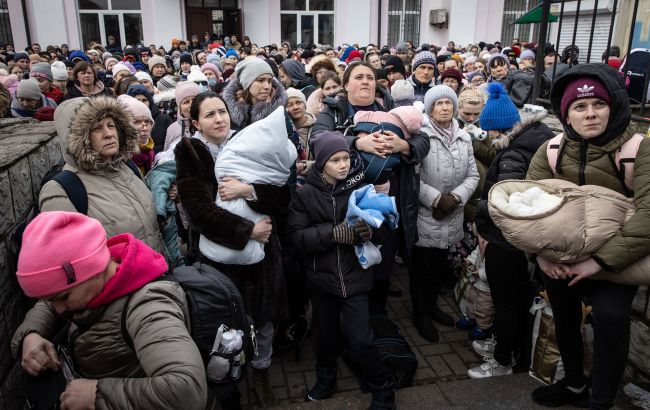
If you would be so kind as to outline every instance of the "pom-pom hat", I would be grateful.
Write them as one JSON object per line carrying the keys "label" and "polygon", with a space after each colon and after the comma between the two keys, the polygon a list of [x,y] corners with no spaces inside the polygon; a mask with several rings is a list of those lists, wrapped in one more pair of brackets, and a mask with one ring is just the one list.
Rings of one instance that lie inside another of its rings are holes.
{"label": "pom-pom hat", "polygon": [[501,84],[497,82],[492,82],[487,86],[488,99],[480,116],[480,122],[482,130],[509,130],[522,120],[516,107]]}

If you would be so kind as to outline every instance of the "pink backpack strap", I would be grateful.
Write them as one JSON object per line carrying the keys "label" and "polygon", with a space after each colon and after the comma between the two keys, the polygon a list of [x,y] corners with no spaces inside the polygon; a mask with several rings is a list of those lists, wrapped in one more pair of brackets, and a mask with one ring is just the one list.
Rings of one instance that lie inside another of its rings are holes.
{"label": "pink backpack strap", "polygon": [[551,170],[555,175],[557,163],[559,150],[563,136],[563,133],[561,133],[549,140],[547,144],[546,151],[548,162]]}
{"label": "pink backpack strap", "polygon": [[634,168],[634,164],[640,145],[645,137],[641,134],[634,134],[631,138],[624,143],[615,153],[615,162],[624,179],[625,184],[629,191],[633,192]]}

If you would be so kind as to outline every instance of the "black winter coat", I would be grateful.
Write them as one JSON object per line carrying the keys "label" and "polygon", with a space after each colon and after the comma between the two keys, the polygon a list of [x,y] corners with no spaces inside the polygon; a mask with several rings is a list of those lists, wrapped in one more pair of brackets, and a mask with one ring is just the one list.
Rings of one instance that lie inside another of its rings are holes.
{"label": "black winter coat", "polygon": [[[412,247],[418,237],[417,224],[419,197],[419,178],[414,168],[428,155],[430,148],[429,138],[423,133],[414,134],[408,141],[411,149],[409,157],[401,156],[401,163],[392,169],[395,175],[392,179],[391,192],[395,189],[394,185],[397,185],[396,199],[398,204],[400,216],[400,252],[410,266]],[[339,93],[338,98],[328,97],[323,100],[325,107],[319,115],[312,131],[313,136],[320,132],[335,130],[345,133],[353,122],[353,118],[349,118],[347,97]],[[378,86],[376,92],[382,102],[382,110],[388,111],[394,108],[394,102],[389,92]],[[355,148],[356,135],[345,135],[351,147]],[[392,183],[396,180],[397,184]]]}
{"label": "black winter coat", "polygon": [[373,285],[373,276],[371,271],[364,270],[359,263],[353,245],[341,245],[333,242],[333,227],[345,221],[348,205],[348,199],[353,191],[365,185],[362,167],[353,172],[343,181],[334,186],[327,184],[319,171],[313,166],[308,173],[306,184],[296,191],[289,216],[287,231],[292,242],[304,254],[307,285],[313,291],[345,298],[369,291]]}
{"label": "black winter coat", "polygon": [[[191,230],[203,235],[211,241],[229,248],[242,250],[250,239],[254,223],[219,207],[214,203],[219,185],[214,173],[215,165],[208,147],[196,138],[182,138],[174,150],[177,168],[177,185],[179,197],[191,223]],[[276,215],[286,213],[291,200],[291,192],[287,184],[281,187],[261,184],[252,184],[258,197],[257,201],[247,201],[248,206],[256,212],[272,216],[273,230],[265,249],[265,257],[263,261],[253,265],[227,265],[206,261],[230,277],[241,292],[246,304],[247,312],[260,326],[270,321],[279,321],[287,317],[288,310]]]}
{"label": "black winter coat", "polygon": [[152,100],[152,105],[150,109],[152,116],[154,120],[154,124],[151,135],[154,142],[154,152],[157,153],[163,151],[168,127],[174,122],[170,116],[160,111],[157,105],[153,104]]}
{"label": "black winter coat", "polygon": [[539,116],[518,124],[511,132],[495,141],[495,147],[497,151],[496,157],[488,169],[484,186],[478,206],[478,210],[475,221],[478,233],[486,240],[508,250],[514,251],[518,250],[508,243],[499,229],[493,222],[489,214],[487,202],[488,194],[493,185],[500,181],[511,179],[521,180],[525,179],[528,168],[533,157],[539,148],[548,140],[554,137],[554,132],[547,126],[539,121]]}

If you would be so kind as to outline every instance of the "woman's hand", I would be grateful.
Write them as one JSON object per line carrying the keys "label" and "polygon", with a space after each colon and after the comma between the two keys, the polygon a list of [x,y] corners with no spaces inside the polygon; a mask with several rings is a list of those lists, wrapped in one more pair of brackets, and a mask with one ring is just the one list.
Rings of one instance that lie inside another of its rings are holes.
{"label": "woman's hand", "polygon": [[252,186],[247,184],[243,183],[236,179],[231,177],[223,177],[219,182],[219,186],[218,190],[221,200],[226,201],[234,200],[240,198],[249,198],[252,193]]}
{"label": "woman's hand", "polygon": [[21,365],[25,372],[32,376],[36,376],[48,369],[57,371],[61,365],[54,347],[52,343],[36,333],[30,333],[23,338],[22,356]]}
{"label": "woman's hand", "polygon": [[383,151],[388,154],[396,153],[401,154],[407,156],[410,154],[410,146],[406,140],[402,139],[396,134],[390,131],[383,131]]}
{"label": "woman's hand", "polygon": [[304,175],[305,172],[306,174],[307,166],[306,161],[302,160],[304,161],[297,161],[296,164],[296,173],[299,175]]}
{"label": "woman's hand", "polygon": [[177,196],[178,198],[178,193],[177,189],[176,184],[172,184],[169,189],[167,195],[168,193],[168,197],[172,202],[176,202]]}
{"label": "woman's hand", "polygon": [[75,379],[68,384],[65,391],[60,395],[61,409],[64,410],[95,410],[95,404],[97,385],[97,380],[83,379]]}
{"label": "woman's hand", "polygon": [[570,269],[567,265],[555,263],[541,256],[537,256],[537,261],[540,267],[544,273],[548,276],[553,279],[567,279],[570,275]]}
{"label": "woman's hand", "polygon": [[256,223],[251,234],[251,239],[263,243],[268,243],[269,238],[272,232],[272,225],[270,217],[265,217],[265,218]]}
{"label": "woman's hand", "polygon": [[592,257],[586,260],[579,263],[575,264],[569,266],[569,275],[574,277],[571,281],[568,286],[572,286],[582,280],[590,277],[600,272],[602,268]]}
{"label": "woman's hand", "polygon": [[376,132],[357,138],[355,144],[357,150],[369,153],[385,158],[386,154],[390,154],[390,151],[386,151],[383,134]]}

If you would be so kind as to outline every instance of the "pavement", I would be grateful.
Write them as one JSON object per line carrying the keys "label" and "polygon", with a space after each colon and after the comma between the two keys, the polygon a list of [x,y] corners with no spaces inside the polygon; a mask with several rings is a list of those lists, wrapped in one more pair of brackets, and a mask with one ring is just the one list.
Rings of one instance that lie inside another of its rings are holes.
{"label": "pavement", "polygon": [[[408,290],[408,273],[404,267],[396,265],[396,273],[391,282],[402,291],[402,298],[389,297],[388,316],[397,323],[418,359],[418,369],[414,377],[413,387],[398,390],[396,396],[397,406],[401,409],[537,409],[542,407],[535,405],[530,398],[531,391],[542,384],[524,372],[512,375],[479,380],[468,379],[467,370],[484,362],[474,351],[467,331],[459,331],[454,328],[435,324],[440,334],[440,341],[434,344],[420,337],[411,321],[411,302]],[[330,399],[319,402],[305,403],[304,398],[316,381],[314,353],[309,338],[300,349],[300,356],[297,360],[295,350],[276,353],[273,357],[271,368],[271,383],[279,402],[278,409],[366,409],[370,402],[370,395],[362,393],[356,378],[342,361],[338,361],[337,393]],[[248,378],[240,383],[239,388],[242,395],[242,407],[249,409],[258,408],[252,386],[252,372],[248,372]],[[439,303],[440,308],[458,320],[459,312],[453,296],[440,296]],[[630,409],[636,408],[623,399],[615,408]]]}

